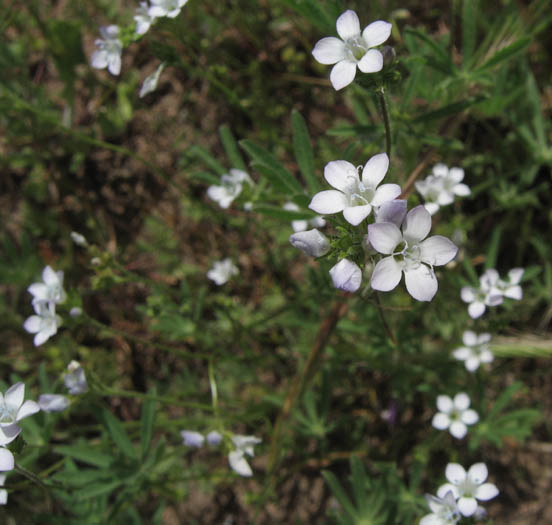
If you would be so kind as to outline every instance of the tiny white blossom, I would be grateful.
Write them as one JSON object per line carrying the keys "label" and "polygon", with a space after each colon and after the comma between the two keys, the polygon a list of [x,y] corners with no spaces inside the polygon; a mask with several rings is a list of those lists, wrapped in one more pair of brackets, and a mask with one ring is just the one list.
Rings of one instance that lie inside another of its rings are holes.
{"label": "tiny white blossom", "polygon": [[183,440],[183,445],[194,448],[200,448],[203,444],[206,438],[200,433],[195,431],[185,430],[181,430],[181,436]]}
{"label": "tiny white blossom", "polygon": [[358,169],[349,162],[343,160],[333,161],[327,164],[324,171],[324,176],[327,182],[335,189],[323,191],[314,195],[308,207],[314,211],[323,215],[343,212],[343,216],[350,224],[357,226],[371,213],[372,209],[396,198],[402,192],[398,184],[384,184],[378,187],[388,170],[389,160],[387,154],[383,153],[371,157],[365,165],[360,179]]}
{"label": "tiny white blossom", "polygon": [[362,280],[362,272],[359,266],[355,263],[347,259],[342,259],[337,264],[332,267],[329,271],[334,287],[349,292],[356,292],[360,287]]}
{"label": "tiny white blossom", "polygon": [[245,457],[245,455],[254,456],[254,445],[260,444],[262,440],[254,436],[235,435],[231,438],[233,443],[236,448],[228,454],[228,458],[231,468],[241,476],[250,477],[253,473],[250,466]]}
{"label": "tiny white blossom", "polygon": [[0,447],[0,471],[4,472],[6,471],[10,471],[14,469],[15,463],[14,457],[11,451],[4,447]]}
{"label": "tiny white blossom", "polygon": [[147,2],[140,2],[140,6],[136,9],[134,17],[136,24],[135,30],[136,34],[141,35],[145,34],[150,28],[155,19],[155,16],[152,16],[149,12],[149,7]]}
{"label": "tiny white blossom", "polygon": [[4,394],[0,393],[0,426],[4,428],[12,426],[24,418],[36,413],[41,410],[39,406],[35,401],[30,400],[24,401],[25,387],[24,383],[18,382],[10,387]]}
{"label": "tiny white blossom", "polygon": [[453,356],[457,359],[463,361],[467,370],[471,372],[475,371],[479,367],[481,363],[489,363],[493,361],[494,357],[493,353],[489,348],[489,342],[492,336],[488,333],[477,334],[469,330],[464,332],[463,337],[464,346],[458,348],[453,352]]}
{"label": "tiny white blossom", "polygon": [[463,516],[469,517],[474,515],[478,508],[477,500],[482,501],[487,501],[497,496],[499,492],[496,486],[491,483],[484,483],[488,476],[488,469],[484,463],[476,463],[469,468],[468,472],[460,465],[456,463],[448,463],[445,474],[449,483],[443,485],[438,489],[437,496],[442,497],[451,490],[457,500],[458,507]]}
{"label": "tiny white blossom", "polygon": [[225,284],[231,277],[236,275],[239,273],[239,269],[235,265],[230,258],[226,258],[225,260],[219,261],[214,262],[213,266],[207,273],[207,277],[211,280],[215,282],[218,286]]}
{"label": "tiny white blossom", "polygon": [[448,491],[442,498],[427,494],[425,497],[432,513],[421,518],[419,525],[453,525],[457,524],[461,517],[454,495],[452,491]]}
{"label": "tiny white blossom", "polygon": [[[305,231],[310,225],[314,228],[321,228],[326,225],[326,221],[320,216],[316,216],[311,219],[299,220],[294,220],[291,222],[292,228],[295,233]],[[283,208],[288,211],[300,211],[299,206],[292,202],[288,202],[284,204]]]}
{"label": "tiny white blossom", "polygon": [[81,234],[77,232],[73,231],[72,231],[70,235],[73,242],[77,245],[81,247],[86,247],[88,243],[87,242],[86,238]]}
{"label": "tiny white blossom", "polygon": [[64,383],[70,394],[75,395],[85,393],[88,389],[87,383],[84,370],[79,362],[72,360],[67,367],[67,372],[64,376]]}
{"label": "tiny white blossom", "polygon": [[455,167],[449,169],[445,164],[437,164],[433,169],[433,173],[423,180],[415,183],[416,188],[423,198],[425,202],[424,206],[432,215],[436,213],[440,207],[453,203],[455,196],[467,196],[471,193],[469,187],[465,184],[461,183],[464,177],[464,173],[463,169]]}
{"label": "tiny white blossom", "polygon": [[118,39],[119,33],[119,27],[116,25],[111,25],[100,28],[100,34],[102,38],[96,40],[95,43],[98,49],[91,55],[91,63],[92,67],[99,69],[107,68],[110,73],[114,75],[119,75],[121,66],[122,42]]}
{"label": "tiny white blossom", "polygon": [[290,243],[296,248],[302,251],[306,254],[313,257],[320,257],[326,254],[330,249],[330,243],[327,237],[317,229],[313,229],[311,230],[298,232],[291,235],[289,239]]}
{"label": "tiny white blossom", "polygon": [[156,69],[153,73],[146,77],[142,85],[139,93],[139,97],[141,98],[150,93],[154,91],[157,87],[161,72],[162,72],[165,66],[165,63],[161,63]]}
{"label": "tiny white blossom", "polygon": [[57,394],[41,394],[38,399],[38,404],[41,410],[45,412],[57,412],[64,411],[70,404],[70,400],[65,396]]}
{"label": "tiny white blossom", "polygon": [[62,320],[55,312],[55,302],[50,302],[46,303],[41,301],[33,304],[35,314],[26,319],[23,326],[27,332],[36,334],[34,338],[34,345],[38,346],[42,344],[52,336],[56,334],[58,328],[61,324]]}
{"label": "tiny white blossom", "polygon": [[508,272],[508,280],[499,279],[496,286],[503,296],[512,299],[521,300],[523,295],[521,286],[519,284],[522,278],[524,272],[524,268],[514,268]]}
{"label": "tiny white blossom", "polygon": [[186,4],[188,0],[151,0],[151,6],[148,10],[148,14],[152,17],[165,17],[174,18],[179,15],[182,7]]}
{"label": "tiny white blossom", "polygon": [[451,435],[458,439],[462,439],[467,433],[467,425],[475,424],[479,420],[479,416],[473,409],[469,409],[470,399],[468,395],[462,392],[457,394],[453,399],[445,395],[441,395],[437,397],[437,405],[439,412],[433,417],[432,426],[437,429],[442,430],[448,429]]}
{"label": "tiny white blossom", "polygon": [[468,310],[469,315],[474,319],[480,317],[485,311],[487,306],[497,306],[503,302],[502,292],[498,289],[499,279],[499,273],[494,269],[488,269],[480,278],[480,284],[479,288],[469,287],[463,287],[461,290],[461,297],[464,302],[469,303]]}
{"label": "tiny white blossom", "polygon": [[395,223],[389,222],[374,223],[368,226],[368,239],[373,248],[380,253],[388,255],[377,263],[371,276],[371,285],[373,289],[383,291],[390,291],[398,285],[404,272],[406,287],[411,296],[420,301],[431,301],[438,289],[438,284],[433,267],[447,264],[455,257],[458,249],[449,239],[438,235],[426,238],[431,228],[431,214],[422,206],[417,206],[408,212],[402,224],[402,232]]}
{"label": "tiny white blossom", "polygon": [[56,272],[48,265],[43,269],[42,276],[43,282],[34,283],[28,287],[28,291],[33,297],[32,301],[33,305],[39,302],[50,302],[58,304],[65,302],[67,296],[63,286],[64,275],[63,271]]}
{"label": "tiny white blossom", "polygon": [[212,446],[216,446],[220,444],[222,440],[222,436],[218,431],[214,430],[212,431],[211,431],[207,434],[206,439],[207,443]]}
{"label": "tiny white blossom", "polygon": [[241,170],[235,169],[231,169],[229,173],[221,176],[221,184],[210,186],[207,191],[208,197],[218,203],[220,207],[225,209],[229,207],[233,201],[242,191],[244,182],[253,185],[253,182],[247,173]]}
{"label": "tiny white blossom", "polygon": [[384,62],[382,53],[374,48],[385,42],[391,34],[392,24],[384,21],[376,21],[368,25],[361,33],[360,24],[357,14],[351,10],[346,10],[336,21],[337,32],[340,38],[332,37],[323,38],[317,42],[312,52],[315,59],[322,64],[330,65],[335,64],[330,75],[331,82],[335,90],[339,90],[350,84],[355,79],[357,66],[362,73],[373,73],[382,70]]}
{"label": "tiny white blossom", "polygon": [[8,495],[7,491],[3,488],[5,485],[6,476],[7,475],[4,474],[0,475],[0,487],[2,487],[0,490],[0,505],[6,505],[7,503]]}

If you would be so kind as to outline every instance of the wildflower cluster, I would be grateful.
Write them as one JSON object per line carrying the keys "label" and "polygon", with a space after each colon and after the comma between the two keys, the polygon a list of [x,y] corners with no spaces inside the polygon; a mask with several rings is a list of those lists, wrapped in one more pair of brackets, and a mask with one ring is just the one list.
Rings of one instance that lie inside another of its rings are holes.
{"label": "wildflower cluster", "polygon": [[464,170],[457,167],[449,168],[445,165],[441,163],[433,167],[432,174],[421,181],[416,181],[415,186],[424,199],[425,202],[424,207],[433,215],[438,211],[440,207],[452,204],[456,196],[462,197],[469,196],[471,192],[470,188],[465,184],[461,182],[464,177]]}

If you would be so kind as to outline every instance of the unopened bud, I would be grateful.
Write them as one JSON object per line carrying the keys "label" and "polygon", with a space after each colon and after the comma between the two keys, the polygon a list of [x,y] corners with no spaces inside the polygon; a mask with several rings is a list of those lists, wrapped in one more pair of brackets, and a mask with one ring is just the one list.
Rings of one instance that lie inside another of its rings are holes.
{"label": "unopened bud", "polygon": [[362,272],[358,265],[347,259],[343,259],[335,265],[329,271],[334,287],[349,292],[354,292],[358,290],[361,284],[362,278]]}
{"label": "unopened bud", "polygon": [[296,248],[313,257],[320,257],[326,254],[330,249],[330,244],[328,238],[317,229],[313,229],[307,231],[297,232],[291,235],[289,239],[290,243]]}

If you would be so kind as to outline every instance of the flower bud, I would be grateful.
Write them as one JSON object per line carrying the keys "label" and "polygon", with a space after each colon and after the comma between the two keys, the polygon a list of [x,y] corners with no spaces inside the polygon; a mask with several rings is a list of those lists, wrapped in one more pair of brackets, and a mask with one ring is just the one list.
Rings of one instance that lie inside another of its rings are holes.
{"label": "flower bud", "polygon": [[296,248],[313,257],[320,257],[326,254],[330,249],[330,244],[328,238],[317,229],[313,229],[306,231],[298,232],[291,235],[289,239],[291,244]]}
{"label": "flower bud", "polygon": [[41,394],[38,399],[38,404],[41,410],[45,412],[59,412],[65,410],[70,404],[70,400],[66,396],[55,394]]}
{"label": "flower bud", "polygon": [[358,290],[361,284],[362,278],[362,272],[358,265],[347,259],[343,259],[335,265],[329,271],[334,287],[349,292],[354,292]]}

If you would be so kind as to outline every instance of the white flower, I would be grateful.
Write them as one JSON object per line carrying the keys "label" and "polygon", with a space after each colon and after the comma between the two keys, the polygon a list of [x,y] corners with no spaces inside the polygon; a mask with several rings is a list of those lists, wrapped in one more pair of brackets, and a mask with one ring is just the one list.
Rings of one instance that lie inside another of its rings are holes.
{"label": "white flower", "polygon": [[442,497],[451,490],[457,500],[458,507],[463,516],[469,517],[476,513],[478,506],[477,500],[483,501],[487,501],[497,496],[499,492],[496,486],[491,483],[484,483],[488,475],[488,471],[485,463],[477,463],[471,466],[467,473],[463,467],[456,463],[448,463],[445,474],[449,483],[442,485],[437,492],[438,497]]}
{"label": "white flower", "polygon": [[341,160],[329,162],[326,166],[324,172],[325,180],[336,189],[323,191],[315,194],[308,207],[319,214],[330,214],[342,212],[345,219],[351,224],[355,226],[361,223],[370,213],[373,207],[378,207],[388,201],[395,199],[402,192],[397,184],[386,184],[378,186],[385,176],[389,165],[389,159],[386,153],[381,153],[370,158],[362,171],[362,179],[360,179],[357,168],[347,161]]}
{"label": "white flower", "polygon": [[360,287],[362,279],[362,272],[357,264],[347,259],[342,259],[337,264],[332,267],[329,271],[334,287],[349,292],[356,292]]}
{"label": "white flower", "polygon": [[327,237],[317,229],[313,229],[311,230],[298,232],[291,235],[289,239],[290,243],[296,248],[313,257],[320,257],[326,254],[330,249],[330,244]]}
{"label": "white flower", "polygon": [[37,346],[41,345],[51,337],[57,333],[57,329],[61,324],[62,320],[55,312],[55,303],[51,302],[47,303],[41,301],[33,304],[35,314],[26,319],[23,326],[27,332],[36,334],[34,338],[34,345]]}
{"label": "white flower", "polygon": [[70,394],[74,394],[73,395],[85,393],[88,389],[87,383],[84,370],[79,362],[72,360],[67,367],[67,372],[64,376],[64,383]]}
{"label": "white flower", "polygon": [[148,14],[152,17],[164,17],[175,18],[180,12],[182,7],[186,4],[188,0],[151,0],[151,6],[148,10]]}
{"label": "white flower", "polygon": [[188,447],[199,448],[203,445],[205,438],[201,433],[195,431],[185,430],[181,430],[181,436],[183,439],[183,444]]}
{"label": "white flower", "polygon": [[239,271],[230,258],[226,258],[225,260],[219,261],[214,262],[213,266],[207,273],[207,277],[211,280],[215,282],[218,286],[225,284],[232,276],[237,275]]}
{"label": "white flower", "polygon": [[496,285],[498,289],[504,297],[513,298],[511,299],[521,300],[523,295],[521,286],[519,284],[524,272],[524,268],[514,268],[508,272],[508,279],[507,281],[499,279]]}
{"label": "white flower", "polygon": [[140,2],[140,6],[136,10],[134,17],[136,24],[135,32],[139,35],[143,35],[148,31],[155,19],[155,16],[152,16],[149,12],[149,7],[147,2]]}
{"label": "white flower", "polygon": [[254,183],[246,172],[236,169],[231,169],[229,174],[225,174],[221,176],[221,185],[214,185],[209,187],[207,191],[208,197],[217,202],[221,208],[228,208],[236,197],[240,194],[243,188],[243,183],[246,182],[251,185]]}
{"label": "white flower", "polygon": [[451,204],[454,200],[454,196],[467,196],[471,193],[469,187],[461,182],[464,176],[463,169],[455,167],[449,168],[443,164],[437,164],[433,169],[433,173],[424,180],[415,182],[416,188],[423,197],[425,201],[424,207],[433,215],[438,211],[439,207]]}
{"label": "white flower", "polygon": [[462,392],[457,394],[453,399],[445,395],[441,395],[437,397],[437,406],[440,411],[433,417],[432,426],[437,429],[442,430],[448,429],[452,436],[458,439],[463,438],[467,432],[467,425],[475,424],[479,419],[478,415],[474,410],[469,409],[470,399],[468,395]]}
{"label": "white flower", "polygon": [[40,411],[40,408],[36,402],[30,400],[24,401],[25,385],[19,382],[10,387],[5,394],[0,393],[0,427],[9,427],[15,424],[22,419]]}
{"label": "white flower", "polygon": [[488,333],[477,334],[469,330],[464,332],[463,337],[464,346],[460,347],[453,352],[453,355],[456,359],[464,361],[465,366],[468,371],[472,372],[479,368],[481,363],[489,363],[493,361],[494,356],[490,349],[488,344],[492,336]]}
{"label": "white flower", "polygon": [[116,25],[110,25],[105,27],[100,27],[100,33],[102,38],[96,40],[95,45],[99,48],[91,55],[91,64],[93,68],[102,69],[107,68],[110,73],[114,75],[119,75],[121,66],[122,43],[118,37],[120,28]]}
{"label": "white flower", "polygon": [[81,247],[86,247],[88,243],[87,242],[86,238],[81,234],[77,232],[73,231],[72,231],[70,235],[73,242],[77,245]]}
{"label": "white flower", "polygon": [[214,430],[212,431],[211,431],[207,434],[206,439],[207,443],[212,446],[216,446],[220,444],[222,440],[222,436],[218,431]]}
{"label": "white flower", "polygon": [[166,64],[161,63],[156,69],[153,73],[146,77],[142,85],[139,93],[139,97],[141,98],[150,93],[154,91],[157,87],[161,72],[162,72]]}
{"label": "white flower", "polygon": [[61,271],[56,272],[48,265],[43,269],[42,276],[43,282],[34,283],[28,287],[27,291],[33,295],[33,305],[39,302],[52,302],[58,304],[65,302],[66,298],[66,293],[63,288],[64,273]]}
{"label": "white flower", "polygon": [[70,404],[70,400],[65,396],[57,394],[41,394],[38,399],[38,404],[41,410],[45,412],[57,412],[64,411]]}
{"label": "white flower", "polygon": [[233,443],[236,448],[228,454],[228,458],[231,468],[241,476],[249,477],[253,474],[250,466],[244,456],[247,454],[252,458],[254,455],[253,445],[260,444],[262,440],[254,436],[235,435],[231,438]]}
{"label": "white flower", "polygon": [[[320,216],[316,216],[311,219],[305,220],[294,220],[291,222],[292,228],[295,232],[301,232],[307,230],[309,225],[315,228],[321,228],[326,225],[326,221]],[[284,204],[283,208],[288,211],[300,211],[299,206],[292,202],[288,202]]]}
{"label": "white flower", "polygon": [[423,206],[418,206],[409,211],[402,224],[402,233],[397,225],[391,222],[374,223],[368,226],[368,238],[370,243],[376,251],[390,256],[384,258],[377,263],[371,278],[371,285],[373,289],[383,291],[390,291],[398,285],[404,271],[406,287],[411,296],[420,301],[431,301],[438,289],[438,283],[432,267],[447,264],[455,257],[458,249],[449,239],[438,235],[425,239],[431,228],[431,216]]}
{"label": "white flower", "polygon": [[0,490],[0,505],[5,505],[7,502],[8,495],[7,491],[3,488],[5,484],[6,477],[7,476],[3,474],[1,475],[0,476],[0,487],[2,487]]}
{"label": "white flower", "polygon": [[499,273],[494,269],[488,269],[480,278],[480,286],[478,289],[473,287],[463,287],[461,290],[461,297],[464,302],[469,303],[468,310],[469,315],[474,319],[480,317],[485,311],[487,306],[497,306],[503,302],[502,292],[498,289],[499,281]]}
{"label": "white flower", "polygon": [[14,457],[11,451],[3,447],[0,447],[0,471],[9,471],[14,469],[15,463]]}
{"label": "white flower", "polygon": [[460,520],[461,516],[457,506],[453,491],[448,491],[443,498],[436,497],[432,495],[426,494],[426,499],[432,513],[425,516],[420,520],[419,525],[455,525]]}
{"label": "white flower", "polygon": [[361,33],[359,19],[355,12],[347,9],[337,20],[336,24],[337,32],[340,38],[328,37],[322,39],[317,42],[312,53],[317,62],[328,65],[335,64],[329,76],[334,89],[339,90],[350,84],[355,78],[357,65],[361,72],[372,73],[382,70],[383,66],[383,57],[380,51],[372,48],[385,42],[391,34],[392,24],[384,21],[376,21],[368,25]]}

